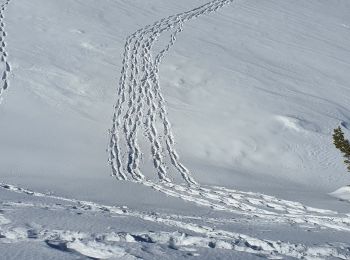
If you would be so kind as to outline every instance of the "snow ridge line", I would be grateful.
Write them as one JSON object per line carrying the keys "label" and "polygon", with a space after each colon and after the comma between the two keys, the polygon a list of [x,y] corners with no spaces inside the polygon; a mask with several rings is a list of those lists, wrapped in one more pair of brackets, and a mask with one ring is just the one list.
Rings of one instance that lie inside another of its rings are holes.
{"label": "snow ridge line", "polygon": [[9,75],[11,71],[11,67],[7,60],[8,54],[5,49],[7,44],[6,43],[5,39],[7,35],[5,28],[4,17],[5,19],[4,13],[6,10],[8,4],[9,4],[10,0],[6,0],[3,4],[0,5],[0,47],[1,63],[3,63],[4,67],[4,69],[1,76],[0,95],[0,102],[1,104],[3,93],[8,87],[9,85]]}
{"label": "snow ridge line", "polygon": [[[112,168],[112,173],[118,180],[125,180],[129,179],[142,182],[145,178],[141,171],[140,166],[143,154],[140,145],[139,135],[141,130],[145,132],[151,147],[151,153],[156,171],[159,179],[164,182],[171,182],[167,172],[168,166],[164,163],[167,155],[172,165],[189,185],[197,185],[190,172],[181,162],[175,148],[174,136],[172,132],[165,105],[165,100],[160,91],[159,76],[159,66],[163,58],[175,43],[177,35],[182,32],[184,23],[203,15],[215,12],[219,9],[233,2],[233,0],[215,0],[189,11],[170,16],[138,30],[127,38],[124,49],[123,64],[119,84],[117,101],[114,108],[113,123],[110,130],[109,153],[109,162]],[[162,32],[173,30],[170,41],[165,48],[153,56],[152,47]],[[161,123],[163,129],[157,128],[157,120]],[[164,136],[159,135],[160,129],[164,131]]]}
{"label": "snow ridge line", "polygon": [[[217,229],[204,225],[200,225],[190,222],[180,221],[186,218],[186,216],[180,216],[164,215],[154,212],[149,213],[136,211],[130,209],[104,205],[88,201],[84,201],[35,192],[12,185],[8,184],[0,183],[0,188],[10,191],[36,197],[42,197],[46,199],[58,200],[73,203],[74,207],[71,205],[60,205],[56,203],[49,204],[40,204],[34,203],[24,204],[25,207],[43,207],[47,209],[53,208],[55,210],[61,209],[65,210],[81,210],[93,213],[99,212],[104,214],[108,213],[111,217],[116,216],[125,216],[132,217],[186,231],[186,233],[180,232],[171,233],[167,232],[155,232],[129,233],[131,237],[142,236],[150,238],[141,240],[161,244],[174,243],[179,246],[188,246],[224,249],[250,253],[273,259],[280,259],[286,257],[292,257],[300,259],[322,259],[329,258],[350,259],[350,252],[344,246],[330,244],[319,246],[309,247],[302,244],[295,244],[287,242],[256,238],[247,235],[229,231]],[[52,243],[58,242],[69,243],[76,241],[80,243],[89,243],[89,241],[101,242],[101,236],[112,234],[98,234],[89,238],[89,235],[82,234],[79,232],[75,232],[78,236],[67,240],[59,235],[71,231],[57,230],[44,230],[36,231],[36,239]],[[25,236],[20,235],[18,239],[12,236],[18,232],[18,227],[11,227],[11,221],[10,220],[0,225],[0,240],[3,239],[16,242],[25,240]],[[113,233],[118,236],[125,236],[125,232]],[[20,207],[22,203],[16,203],[11,206]],[[137,242],[128,240],[120,239],[124,242]],[[111,241],[121,241],[116,238]],[[29,233],[24,230],[23,234]],[[188,235],[191,233],[195,233],[195,235]],[[87,237],[88,241],[83,239]]]}

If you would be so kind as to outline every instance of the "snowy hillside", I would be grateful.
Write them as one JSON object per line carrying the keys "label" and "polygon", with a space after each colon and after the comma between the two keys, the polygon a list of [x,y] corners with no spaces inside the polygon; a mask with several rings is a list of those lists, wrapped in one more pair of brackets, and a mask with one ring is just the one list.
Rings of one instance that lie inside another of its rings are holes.
{"label": "snowy hillside", "polygon": [[335,190],[350,183],[340,155],[332,143],[332,130],[340,124],[346,136],[350,135],[350,2],[346,0],[331,1],[225,0],[9,0],[1,2],[0,17],[1,92],[0,117],[0,254],[5,259],[251,259],[350,259],[350,225],[349,192],[346,187],[329,196]]}

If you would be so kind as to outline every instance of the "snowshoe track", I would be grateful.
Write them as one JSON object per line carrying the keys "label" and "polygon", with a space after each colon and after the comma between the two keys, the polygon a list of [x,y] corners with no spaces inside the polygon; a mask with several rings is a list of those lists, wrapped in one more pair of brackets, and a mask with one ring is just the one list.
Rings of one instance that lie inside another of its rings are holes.
{"label": "snowshoe track", "polygon": [[169,196],[175,197],[191,203],[210,208],[217,211],[223,211],[238,215],[249,217],[253,216],[260,222],[275,224],[285,224],[294,226],[307,227],[311,229],[328,229],[332,230],[350,232],[350,214],[340,214],[334,211],[310,207],[297,202],[280,199],[275,197],[263,194],[233,190],[222,187],[212,187],[208,186],[194,187],[189,187],[185,185],[173,184],[158,184],[151,182],[145,182],[144,184],[156,190]]}
{"label": "snowshoe track", "polygon": [[[159,66],[163,58],[175,43],[177,35],[182,32],[185,23],[200,16],[215,12],[219,9],[233,2],[233,0],[215,0],[192,10],[182,13],[170,16],[138,30],[127,38],[124,50],[123,64],[119,84],[117,101],[115,107],[112,127],[110,131],[109,154],[109,162],[112,168],[112,173],[118,180],[125,180],[144,181],[145,177],[141,169],[141,159],[144,153],[141,149],[139,139],[142,135],[142,131],[147,134],[145,139],[150,143],[153,163],[159,179],[169,184],[171,180],[167,170],[170,165],[166,165],[165,160],[167,156],[171,164],[188,184],[197,185],[190,172],[181,162],[175,148],[175,140],[167,114],[164,97],[161,92],[159,80]],[[153,53],[152,49],[159,36],[165,31],[172,31],[169,43],[158,53]],[[157,125],[157,121],[162,125],[161,130]]]}
{"label": "snowshoe track", "polygon": [[[175,140],[167,114],[165,100],[162,94],[159,79],[159,67],[164,57],[175,43],[177,37],[183,30],[185,23],[200,16],[211,13],[233,2],[233,0],[215,0],[190,11],[170,16],[138,30],[127,38],[124,50],[123,63],[118,91],[118,97],[114,112],[112,129],[110,130],[109,159],[113,174],[117,179],[135,181],[152,188],[164,194],[219,211],[224,211],[234,214],[249,216],[253,215],[262,222],[278,223],[283,224],[306,226],[313,228],[324,228],[345,231],[350,231],[350,224],[349,215],[341,215],[336,212],[308,207],[300,203],[278,199],[272,196],[248,192],[242,192],[221,187],[200,186],[193,178],[190,172],[181,162],[175,148]],[[142,174],[141,165],[141,158],[145,152],[141,151],[139,138],[144,136],[150,144],[153,163],[160,183],[149,180]],[[165,31],[171,31],[169,43],[160,52],[154,53],[152,49],[159,36]],[[167,171],[172,164],[189,186],[173,183]],[[162,125],[161,130],[157,126],[157,121]],[[166,165],[167,160],[171,165]]]}
{"label": "snowshoe track", "polygon": [[1,77],[0,94],[0,102],[2,101],[2,97],[4,92],[9,86],[9,75],[11,71],[11,67],[7,60],[8,56],[6,49],[7,44],[5,40],[7,33],[5,29],[5,24],[4,22],[5,16],[4,14],[8,5],[10,2],[10,0],[6,0],[3,4],[0,5],[0,48],[1,62],[3,65],[3,69]]}
{"label": "snowshoe track", "polygon": [[[4,202],[0,203],[2,210],[0,216],[0,242],[11,243],[30,241],[42,242],[55,249],[101,259],[122,256],[129,256],[123,248],[123,243],[134,243],[141,246],[146,243],[165,245],[173,249],[179,249],[185,251],[188,247],[195,248],[211,248],[231,250],[249,253],[271,259],[282,259],[289,257],[300,259],[350,259],[350,254],[347,245],[334,243],[333,244],[309,246],[265,239],[261,239],[222,229],[213,228],[207,225],[201,225],[191,222],[194,217],[177,215],[165,215],[155,212],[142,212],[122,207],[104,205],[92,202],[66,198],[32,191],[12,185],[1,183],[0,188],[28,196],[43,198],[43,202],[36,200],[25,202]],[[17,209],[31,207],[37,210],[41,209],[47,212],[60,210],[66,212],[84,212],[94,217],[99,213],[106,217],[115,218],[125,216],[174,228],[180,231],[172,232],[154,231],[132,232],[115,232],[96,234],[90,234],[78,231],[66,230],[51,230],[38,225],[34,227],[28,226],[15,226],[6,214],[8,206],[10,211]],[[214,220],[201,216],[201,220],[211,224]],[[216,219],[217,222],[230,220]]]}
{"label": "snowshoe track", "polygon": [[[181,163],[175,148],[175,143],[159,81],[159,67],[162,60],[176,41],[176,37],[182,32],[185,23],[202,15],[212,13],[234,1],[232,0],[216,0],[193,10],[163,19],[132,34],[126,41],[123,65],[110,135],[109,152],[109,161],[116,179],[137,181],[167,195],[177,197],[195,204],[246,216],[253,216],[267,222],[287,223],[293,225],[304,225],[341,231],[350,231],[349,214],[340,214],[336,212],[308,207],[296,202],[281,200],[268,195],[232,190],[222,187],[199,186],[193,178],[188,169]],[[200,225],[187,221],[195,217],[176,215],[163,215],[156,212],[141,212],[119,207],[103,205],[92,202],[71,199],[35,192],[8,184],[0,184],[0,188],[30,196],[42,197],[48,200],[47,204],[33,202],[29,204],[1,202],[0,221],[0,241],[11,243],[26,240],[41,241],[53,248],[76,252],[91,258],[118,257],[130,256],[113,242],[166,244],[174,248],[186,246],[209,248],[219,248],[251,253],[271,258],[293,257],[302,259],[311,258],[331,258],[350,259],[348,245],[340,247],[330,243],[321,248],[257,238],[204,225]],[[143,220],[177,228],[179,232],[155,232],[149,231],[128,233],[124,232],[96,234],[86,234],[77,231],[61,230],[50,230],[43,228],[14,227],[6,215],[6,206],[17,207],[28,207],[67,211],[79,210],[94,213],[98,212],[116,216],[123,216],[139,218]],[[143,129],[150,145],[154,166],[161,184],[147,181],[141,170],[142,151],[138,141]],[[8,55],[6,51],[4,13],[10,0],[7,0],[0,8],[0,43],[1,61],[4,66],[0,91],[0,99],[8,86],[11,67],[7,60]],[[152,47],[162,32],[173,30],[168,45],[156,55],[152,53]],[[167,172],[166,157],[190,186],[174,184]],[[201,220],[210,224],[229,220],[201,217]],[[61,206],[50,202],[58,200],[65,202]],[[164,126],[160,129],[157,128],[157,120]],[[123,141],[127,151],[123,153]]]}

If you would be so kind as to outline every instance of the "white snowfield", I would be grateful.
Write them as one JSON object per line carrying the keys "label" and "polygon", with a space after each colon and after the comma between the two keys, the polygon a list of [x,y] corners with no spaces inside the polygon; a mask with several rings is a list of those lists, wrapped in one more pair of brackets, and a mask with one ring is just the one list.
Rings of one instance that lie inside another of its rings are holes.
{"label": "white snowfield", "polygon": [[334,3],[324,0],[297,1],[205,0],[80,0],[6,0],[0,6],[1,101],[0,112],[0,259],[305,259],[350,259],[350,230],[349,187],[338,188],[350,183],[340,155],[333,147],[331,137],[332,129],[340,125],[349,137],[350,113],[350,2],[343,0]]}
{"label": "white snowfield", "polygon": [[[78,226],[97,221],[89,219],[101,218],[104,224],[111,222],[113,226],[108,228],[114,230],[128,217],[127,221],[137,221],[136,225],[140,225],[139,221],[149,222],[153,227],[161,225],[161,231],[125,232],[110,231],[106,233],[86,233],[79,231],[48,229],[46,220],[46,225],[40,224],[20,226],[11,224],[12,221],[0,214],[1,236],[3,244],[30,241],[38,241],[60,251],[70,253],[72,257],[78,255],[101,259],[118,258],[128,258],[132,259],[143,258],[163,257],[176,258],[190,256],[201,256],[197,252],[207,248],[222,249],[227,252],[215,252],[219,258],[246,257],[233,254],[229,251],[248,253],[271,259],[297,258],[316,259],[332,258],[349,259],[350,255],[348,246],[344,243],[326,243],[322,245],[310,246],[266,239],[262,239],[218,228],[225,222],[234,223],[232,219],[200,217],[196,219],[188,216],[176,215],[165,215],[155,212],[147,213],[130,210],[126,207],[107,206],[92,202],[75,200],[31,191],[11,185],[1,184],[0,187],[5,190],[33,197],[28,203],[26,196],[21,197],[24,201],[2,203],[2,208],[20,211],[34,209],[41,219],[52,221],[52,214],[59,214],[61,218],[79,222]],[[322,229],[349,230],[350,223],[349,216],[335,218],[336,212],[328,212],[318,209],[301,210],[302,206],[292,202],[280,201],[281,206],[275,208],[279,213],[280,217],[288,219],[291,225],[299,225],[304,228],[317,229],[319,233]],[[240,207],[235,207],[237,216],[242,215],[244,222],[261,222],[258,218],[252,221],[251,217],[260,218],[268,222],[279,222],[277,214],[272,211],[266,211],[251,207],[251,212],[250,216],[239,211]],[[299,213],[289,214],[283,214],[282,206],[299,209]],[[75,215],[84,216],[84,223],[74,219]],[[148,254],[155,250],[159,250],[158,254],[150,256]],[[325,215],[312,215],[307,211],[321,213]],[[173,229],[176,231],[162,231],[164,227]],[[228,191],[227,196],[235,195],[235,191]],[[41,198],[33,203],[33,198]],[[206,225],[196,224],[196,220]],[[179,251],[172,254],[172,250]],[[206,226],[210,224],[217,227]],[[136,247],[131,243],[137,243]],[[265,219],[263,213],[267,214]],[[14,213],[10,214],[14,218]],[[143,249],[147,253],[142,253]],[[260,211],[264,212],[259,215]]]}

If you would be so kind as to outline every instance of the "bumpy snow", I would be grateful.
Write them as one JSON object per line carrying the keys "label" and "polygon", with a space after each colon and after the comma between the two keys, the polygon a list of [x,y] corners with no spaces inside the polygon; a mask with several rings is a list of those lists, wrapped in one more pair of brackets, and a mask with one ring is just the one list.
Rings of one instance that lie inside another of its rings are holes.
{"label": "bumpy snow", "polygon": [[0,4],[0,53],[1,57],[0,112],[0,254],[5,259],[350,259],[350,232],[349,187],[338,188],[350,183],[340,155],[332,145],[331,130],[339,125],[349,137],[350,63],[350,2],[343,0],[334,3],[324,0],[299,1],[203,0],[86,0],[82,1],[62,0],[6,0]]}

